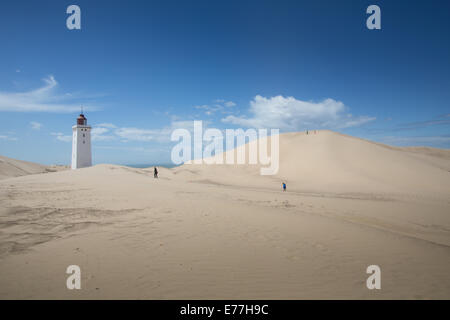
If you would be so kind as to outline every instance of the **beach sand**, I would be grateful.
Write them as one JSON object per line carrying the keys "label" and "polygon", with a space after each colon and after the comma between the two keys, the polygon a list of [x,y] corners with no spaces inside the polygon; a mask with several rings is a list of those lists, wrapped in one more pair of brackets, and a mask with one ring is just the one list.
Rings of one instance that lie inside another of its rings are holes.
{"label": "beach sand", "polygon": [[[400,148],[388,146],[328,131],[321,131],[317,134],[292,133],[280,135],[280,170],[276,176],[261,176],[257,165],[185,165],[171,169],[159,168],[159,179],[154,179],[152,169],[140,169],[104,164],[82,169],[12,177],[2,166],[0,185],[0,299],[337,299],[450,299],[450,151],[430,148]],[[68,290],[66,268],[70,265],[81,266],[82,290]],[[368,290],[366,269],[370,264],[381,267],[381,290]],[[287,192],[281,190],[281,181],[287,182]]]}

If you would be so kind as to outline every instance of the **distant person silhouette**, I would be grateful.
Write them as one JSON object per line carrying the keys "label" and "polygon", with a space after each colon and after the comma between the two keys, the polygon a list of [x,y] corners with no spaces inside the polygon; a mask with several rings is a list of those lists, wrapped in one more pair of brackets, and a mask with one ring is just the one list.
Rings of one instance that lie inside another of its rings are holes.
{"label": "distant person silhouette", "polygon": [[154,178],[158,178],[158,171],[156,167],[154,167]]}
{"label": "distant person silhouette", "polygon": [[283,182],[282,184],[283,190],[284,191],[286,191],[286,183]]}

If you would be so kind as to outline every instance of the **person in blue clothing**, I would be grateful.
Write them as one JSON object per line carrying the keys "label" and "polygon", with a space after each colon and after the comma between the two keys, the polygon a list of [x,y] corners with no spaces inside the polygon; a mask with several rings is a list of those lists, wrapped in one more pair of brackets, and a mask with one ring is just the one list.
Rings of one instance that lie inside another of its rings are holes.
{"label": "person in blue clothing", "polygon": [[284,181],[282,184],[283,191],[286,191],[286,184]]}

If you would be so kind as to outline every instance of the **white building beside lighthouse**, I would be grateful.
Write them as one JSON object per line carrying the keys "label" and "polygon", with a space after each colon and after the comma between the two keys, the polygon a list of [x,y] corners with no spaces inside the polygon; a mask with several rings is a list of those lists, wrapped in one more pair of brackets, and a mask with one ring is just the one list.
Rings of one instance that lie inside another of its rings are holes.
{"label": "white building beside lighthouse", "polygon": [[92,166],[91,145],[91,134],[90,136],[91,127],[87,125],[87,120],[85,116],[81,113],[77,120],[77,124],[72,127],[73,131],[72,159],[72,163],[71,168],[75,169]]}

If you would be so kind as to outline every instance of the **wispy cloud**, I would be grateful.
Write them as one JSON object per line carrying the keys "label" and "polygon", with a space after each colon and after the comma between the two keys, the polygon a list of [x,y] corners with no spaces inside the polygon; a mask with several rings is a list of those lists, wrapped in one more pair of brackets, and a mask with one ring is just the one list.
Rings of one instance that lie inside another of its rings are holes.
{"label": "wispy cloud", "polygon": [[[57,95],[56,88],[58,87],[58,83],[54,77],[51,75],[43,79],[44,85],[36,89],[24,92],[0,92],[0,111],[21,112],[41,112],[68,113],[80,111],[80,104],[70,103],[70,101],[77,97],[71,94]],[[87,106],[83,104],[84,109],[91,111],[98,110],[99,108],[95,106]]]}
{"label": "wispy cloud", "polygon": [[161,152],[168,151],[165,149],[156,149],[152,147],[153,148],[138,147],[134,147],[116,146],[94,146],[95,149],[115,150],[125,151],[140,152],[152,152],[150,153],[157,152]]}
{"label": "wispy cloud", "polygon": [[31,121],[30,124],[32,129],[35,130],[40,130],[43,125],[41,123],[33,121]]}
{"label": "wispy cloud", "polygon": [[59,132],[57,133],[51,133],[51,135],[55,136],[57,140],[64,142],[71,142],[72,140],[72,136],[68,135],[64,135],[63,133]]}
{"label": "wispy cloud", "polygon": [[348,112],[348,108],[341,102],[329,98],[319,102],[304,101],[289,97],[277,96],[268,98],[258,95],[250,102],[249,117],[238,116],[232,115],[228,116],[221,121],[245,127],[266,128],[277,128],[287,131],[295,131],[316,128],[338,129],[359,126],[368,122],[375,120],[375,117],[365,116],[354,116]]}
{"label": "wispy cloud", "polygon": [[0,140],[12,141],[16,141],[19,140],[15,137],[14,137],[7,135],[0,135]]}
{"label": "wispy cloud", "polygon": [[161,131],[159,130],[147,129],[143,129],[132,127],[125,127],[123,128],[118,128],[115,132],[116,135],[122,139],[126,141],[155,141],[161,135]]}
{"label": "wispy cloud", "polygon": [[[192,131],[193,129],[193,121],[173,121],[170,126],[168,126],[158,129],[141,129],[143,128],[128,127],[118,128],[113,132],[124,141],[141,141],[170,142],[170,138],[171,134],[175,129],[179,128],[183,128]],[[204,126],[208,124],[204,122]]]}
{"label": "wispy cloud", "polygon": [[224,103],[224,106],[228,107],[232,107],[237,106],[235,105],[237,104],[232,101],[228,101]]}
{"label": "wispy cloud", "polygon": [[213,115],[216,112],[222,110],[221,106],[219,105],[209,106],[211,105],[199,105],[194,107],[195,109],[199,109],[204,110],[204,113],[209,116]]}
{"label": "wispy cloud", "polygon": [[[170,125],[157,129],[153,129],[130,127],[118,127],[111,123],[104,123],[96,125],[92,128],[91,133],[92,141],[113,141],[130,142],[134,141],[141,142],[151,142],[166,143],[171,141],[170,137],[173,131],[178,128],[183,128],[192,132],[194,121],[173,121]],[[50,134],[55,136],[58,141],[71,142],[73,137],[59,132],[57,133],[54,132]],[[209,122],[204,122],[203,125],[207,126]]]}
{"label": "wispy cloud", "polygon": [[[450,127],[450,114],[444,114],[420,121],[406,122],[398,124],[394,124],[376,128],[367,128],[366,131],[372,134],[384,134],[387,132],[391,132],[392,134],[405,131],[419,131],[423,129],[436,129],[440,128],[446,130],[446,127]],[[393,119],[391,118],[387,118],[386,121],[389,122]]]}
{"label": "wispy cloud", "polygon": [[101,127],[108,128],[117,128],[114,124],[108,123],[101,123],[95,126]]}
{"label": "wispy cloud", "polygon": [[398,125],[395,129],[396,131],[411,130],[416,130],[416,129],[434,126],[450,125],[450,114],[445,114],[429,120],[413,122],[405,123]]}
{"label": "wispy cloud", "polygon": [[111,134],[110,130],[112,125],[110,124],[101,124],[96,127],[92,128],[91,133],[92,142],[93,141],[102,141],[113,140],[115,137]]}
{"label": "wispy cloud", "polygon": [[210,116],[219,111],[224,114],[229,113],[231,113],[226,109],[236,106],[236,103],[232,101],[227,101],[223,99],[216,99],[212,105],[207,104],[194,106],[196,107],[193,107],[197,109],[202,109],[206,115]]}

